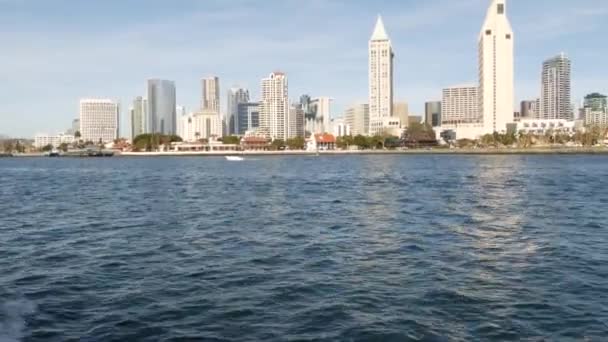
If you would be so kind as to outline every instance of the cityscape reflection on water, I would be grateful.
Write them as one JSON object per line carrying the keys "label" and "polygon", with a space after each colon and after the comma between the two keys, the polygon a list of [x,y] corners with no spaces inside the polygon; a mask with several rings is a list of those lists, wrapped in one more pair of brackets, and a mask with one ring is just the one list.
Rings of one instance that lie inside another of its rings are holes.
{"label": "cityscape reflection on water", "polygon": [[608,162],[601,156],[339,156],[310,158],[286,157],[261,158],[237,163],[211,158],[119,158],[106,160],[32,159],[0,160],[0,245],[0,341],[189,339],[200,340],[462,340],[579,339],[600,340],[608,334],[607,284],[608,242],[605,207],[608,202]]}

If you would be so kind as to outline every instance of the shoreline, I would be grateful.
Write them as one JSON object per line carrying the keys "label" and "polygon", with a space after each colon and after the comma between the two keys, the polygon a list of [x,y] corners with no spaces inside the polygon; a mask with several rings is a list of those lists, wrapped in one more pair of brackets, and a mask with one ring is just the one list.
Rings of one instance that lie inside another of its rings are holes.
{"label": "shoreline", "polygon": [[[317,152],[303,151],[244,151],[240,152],[228,151],[214,151],[178,152],[171,151],[167,152],[116,152],[113,158],[140,157],[214,157],[237,156],[350,156],[397,155],[591,155],[608,155],[608,147],[601,147],[583,148],[579,147],[559,148],[544,147],[542,148],[516,148],[462,149],[422,149],[400,150],[371,150],[321,151]],[[16,154],[9,158],[31,158],[48,157],[46,154],[36,153],[29,154]],[[71,156],[61,156],[61,158],[87,158],[89,157]]]}
{"label": "shoreline", "polygon": [[399,150],[364,150],[342,151],[321,151],[317,152],[303,151],[255,151],[233,152],[229,151],[213,152],[129,152],[117,153],[114,157],[156,157],[169,156],[173,157],[186,156],[214,157],[237,156],[340,156],[359,155],[363,156],[374,155],[546,155],[565,154],[569,155],[584,154],[608,154],[608,147],[596,147],[594,148],[558,148],[504,149],[425,149]]}

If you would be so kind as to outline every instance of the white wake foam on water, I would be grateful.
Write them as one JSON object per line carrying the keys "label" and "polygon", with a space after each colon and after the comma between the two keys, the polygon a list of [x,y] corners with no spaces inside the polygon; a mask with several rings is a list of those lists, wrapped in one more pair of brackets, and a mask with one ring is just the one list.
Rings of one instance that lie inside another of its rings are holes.
{"label": "white wake foam on water", "polygon": [[24,299],[14,300],[0,304],[0,342],[16,342],[21,340],[24,336],[26,326],[25,317],[36,312],[36,307],[35,303]]}

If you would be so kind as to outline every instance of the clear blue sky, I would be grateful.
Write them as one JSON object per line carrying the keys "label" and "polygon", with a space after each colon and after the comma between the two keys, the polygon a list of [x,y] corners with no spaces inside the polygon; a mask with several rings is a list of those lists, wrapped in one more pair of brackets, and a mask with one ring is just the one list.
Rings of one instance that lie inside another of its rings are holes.
{"label": "clear blue sky", "polygon": [[[128,126],[127,110],[134,95],[144,95],[146,78],[164,78],[176,81],[179,103],[193,111],[199,102],[200,77],[215,75],[221,77],[223,109],[227,87],[235,85],[247,86],[257,100],[260,80],[274,70],[284,70],[289,76],[291,98],[295,100],[304,93],[335,98],[334,116],[339,116],[347,104],[367,101],[367,45],[378,13],[382,15],[396,52],[395,71],[396,99],[410,102],[410,112],[422,114],[424,101],[439,99],[442,87],[462,83],[477,83],[477,37],[490,0],[134,0],[0,0],[0,134],[29,137],[37,133],[59,133],[70,127],[71,120],[78,116],[78,100],[83,97],[106,97],[121,100],[123,133]],[[543,60],[564,51],[573,60],[573,99],[578,101],[591,91],[608,92],[608,54],[608,0],[510,0],[509,14],[516,36],[516,100],[538,97],[540,90],[540,67]]]}

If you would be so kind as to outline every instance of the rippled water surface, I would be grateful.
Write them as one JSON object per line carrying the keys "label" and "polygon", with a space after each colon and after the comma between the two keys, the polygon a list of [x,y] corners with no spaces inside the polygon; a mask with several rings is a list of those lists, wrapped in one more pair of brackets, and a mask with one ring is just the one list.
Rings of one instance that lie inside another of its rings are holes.
{"label": "rippled water surface", "polygon": [[0,159],[0,341],[161,341],[363,341],[568,340],[607,341],[608,333],[608,157],[599,156],[362,156],[354,157],[269,157],[230,163],[221,158]]}

